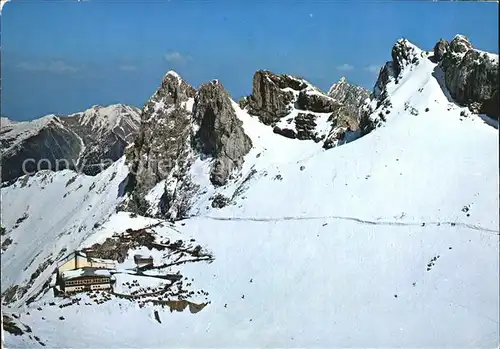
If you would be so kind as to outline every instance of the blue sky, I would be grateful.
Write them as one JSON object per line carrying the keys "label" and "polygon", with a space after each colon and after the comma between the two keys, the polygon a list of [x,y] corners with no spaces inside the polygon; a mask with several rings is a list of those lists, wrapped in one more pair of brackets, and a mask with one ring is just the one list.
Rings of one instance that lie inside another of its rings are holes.
{"label": "blue sky", "polygon": [[173,0],[125,1],[88,0],[83,2],[47,0],[14,0],[3,8],[1,17],[2,49],[2,114],[17,120],[30,120],[50,113],[65,114],[83,110],[95,104],[125,103],[141,107],[153,93],[168,70],[175,70],[195,87],[211,79],[218,78],[236,99],[251,92],[253,74],[258,68],[302,76],[325,90],[343,75],[355,83],[371,88],[381,65],[390,58],[391,47],[398,38],[405,37],[422,48],[429,49],[441,38],[452,39],[457,32],[468,36],[476,48],[498,53],[498,4],[492,3],[409,1],[249,1],[177,1]]}

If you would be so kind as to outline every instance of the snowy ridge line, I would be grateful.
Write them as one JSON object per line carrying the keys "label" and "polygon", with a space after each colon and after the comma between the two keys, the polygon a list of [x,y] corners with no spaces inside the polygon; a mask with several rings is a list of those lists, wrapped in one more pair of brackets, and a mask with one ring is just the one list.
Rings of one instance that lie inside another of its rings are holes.
{"label": "snowy ridge line", "polygon": [[335,216],[321,216],[299,217],[272,217],[268,218],[248,217],[226,217],[204,216],[194,216],[193,218],[199,217],[213,220],[226,221],[244,221],[267,222],[274,222],[296,220],[316,220],[327,219],[346,220],[364,224],[376,225],[399,226],[422,226],[422,224],[438,226],[442,224],[446,225],[447,224],[479,231],[489,233],[494,233],[494,235],[500,235],[500,231],[466,223],[442,221],[444,222],[429,222],[415,223],[405,222],[383,221],[371,221],[353,217]]}

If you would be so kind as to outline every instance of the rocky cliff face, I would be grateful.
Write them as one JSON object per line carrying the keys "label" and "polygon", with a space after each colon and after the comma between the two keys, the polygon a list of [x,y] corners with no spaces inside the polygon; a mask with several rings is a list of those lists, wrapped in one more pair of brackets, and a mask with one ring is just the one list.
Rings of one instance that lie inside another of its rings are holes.
{"label": "rocky cliff face", "polygon": [[369,94],[366,90],[358,86],[350,84],[344,79],[331,87],[329,94],[325,94],[319,89],[303,79],[289,75],[280,75],[261,70],[256,72],[254,76],[252,94],[240,101],[240,106],[247,109],[248,113],[257,117],[265,124],[272,126],[275,133],[291,139],[306,140],[312,140],[317,143],[322,142],[325,148],[329,148],[348,140],[345,135],[359,131],[359,120],[361,116],[359,112],[361,105]]}
{"label": "rocky cliff face", "polygon": [[125,148],[135,137],[139,126],[139,113],[137,108],[123,105],[113,105],[107,107],[95,106],[81,113],[57,117],[53,115],[27,122],[11,122],[3,118],[1,126],[1,135],[0,139],[2,155],[2,181],[9,181],[25,174],[44,169],[58,170],[65,169],[74,169],[89,175],[94,175],[98,173],[122,156]]}
{"label": "rocky cliff face", "polygon": [[499,65],[498,55],[488,53],[475,49],[466,37],[458,34],[448,45],[446,41],[442,40],[437,43],[434,51],[435,59],[440,62],[440,65],[445,74],[445,80],[446,86],[454,100],[460,104],[468,106],[473,112],[486,114],[494,118],[499,119],[500,115],[499,104]]}
{"label": "rocky cliff face", "polygon": [[[252,147],[251,139],[244,133],[241,121],[237,118],[232,106],[230,96],[221,84],[217,81],[202,85],[197,91],[174,72],[168,72],[160,87],[144,107],[141,116],[141,128],[134,147],[128,155],[131,171],[128,187],[131,197],[129,208],[142,214],[151,214],[152,212],[175,219],[184,217],[188,210],[190,197],[198,189],[191,179],[189,173],[190,168],[197,158],[211,157],[210,181],[213,185],[218,186],[225,184],[233,171],[241,166],[244,157]],[[163,192],[159,207],[150,207],[144,198],[156,185],[160,185],[159,190]]]}
{"label": "rocky cliff face", "polygon": [[231,103],[231,98],[220,82],[215,81],[201,86],[195,100],[194,109],[194,118],[199,127],[198,131],[195,136],[203,153],[214,156],[215,162],[211,170],[210,177],[211,182],[216,185],[225,185],[230,174],[235,169],[240,168],[243,162],[243,157],[250,151],[252,144],[250,139],[244,132],[241,121],[237,118]]}
{"label": "rocky cliff face", "polygon": [[392,63],[392,67],[397,82],[403,69],[407,66],[411,64],[418,65],[418,60],[419,58],[416,51],[415,46],[410,43],[407,39],[401,39],[396,42],[391,51]]}
{"label": "rocky cliff face", "polygon": [[[131,200],[129,204],[131,209],[144,215],[148,209],[147,203],[144,198],[148,191],[163,180],[169,180],[175,188],[177,180],[183,178],[188,167],[192,160],[190,149],[190,143],[192,119],[192,108],[196,90],[185,82],[175,72],[168,72],[163,79],[159,88],[144,106],[141,115],[141,121],[140,130],[133,147],[127,154],[131,171],[129,178],[128,189],[132,194]],[[162,200],[166,203],[163,208],[165,212],[170,208],[173,194],[172,192]]]}
{"label": "rocky cliff face", "polygon": [[249,114],[257,116],[261,122],[267,125],[274,125],[291,112],[295,107],[299,109],[313,112],[324,113],[332,112],[336,106],[335,101],[325,95],[318,89],[305,80],[300,78],[289,75],[278,75],[266,70],[261,70],[254,73],[253,82],[252,94],[240,101],[240,106],[247,109]]}
{"label": "rocky cliff face", "polygon": [[328,149],[338,143],[348,141],[353,137],[360,136],[363,132],[362,128],[368,116],[364,111],[363,107],[370,96],[370,91],[360,86],[349,83],[344,76],[328,90],[328,95],[341,104],[332,114],[329,119],[332,124],[331,129],[324,142],[324,148]]}

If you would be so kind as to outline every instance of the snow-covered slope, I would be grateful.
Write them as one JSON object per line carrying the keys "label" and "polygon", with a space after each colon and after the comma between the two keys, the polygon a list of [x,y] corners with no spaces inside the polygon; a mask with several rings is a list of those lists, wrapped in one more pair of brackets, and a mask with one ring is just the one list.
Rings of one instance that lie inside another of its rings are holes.
{"label": "snow-covered slope", "polygon": [[113,131],[128,141],[133,141],[134,138],[138,131],[140,122],[140,111],[138,108],[121,104],[116,104],[103,107],[96,105],[82,112],[69,115],[65,121],[68,121],[72,118],[76,120],[80,126],[88,128],[92,133],[103,134],[107,132]]}
{"label": "snow-covered slope", "polygon": [[55,123],[60,124],[58,118],[54,115],[49,115],[27,122],[18,122],[2,117],[1,124],[1,152],[8,153],[11,151],[22,142],[28,138],[36,135],[46,126],[51,123]]}
{"label": "snow-covered slope", "polygon": [[[56,261],[79,246],[83,239],[94,231],[114,213],[117,205],[122,200],[123,190],[120,185],[128,173],[123,158],[97,177],[89,177],[67,170],[57,172],[42,171],[31,177],[25,175],[12,185],[2,189],[2,226],[6,231],[2,237],[2,294],[10,287],[16,285],[29,285],[25,292],[19,290],[17,297],[12,297],[14,305],[23,304],[28,299],[38,294],[54,269]],[[11,242],[6,244],[7,239]]]}
{"label": "snow-covered slope", "polygon": [[[81,176],[66,189],[69,171],[50,175],[53,181],[42,185],[42,175],[30,179],[31,187],[12,186],[2,189],[3,218],[8,236],[24,248],[17,250],[11,245],[2,255],[2,274],[6,273],[7,285],[26,281],[35,269],[34,265],[17,275],[38,252],[37,265],[50,255],[56,256],[63,244],[69,249],[88,246],[131,228],[151,227],[160,239],[195,241],[213,254],[213,263],[188,263],[171,267],[171,272],[180,272],[194,288],[207,292],[189,297],[192,302],[211,302],[199,313],[173,312],[156,304],[144,304],[111,296],[109,301],[95,305],[89,295],[79,294],[72,306],[46,292],[28,306],[16,301],[3,311],[21,315],[16,321],[29,326],[34,331],[21,336],[6,335],[8,347],[36,347],[42,342],[48,347],[375,347],[490,348],[499,346],[499,271],[498,124],[454,104],[443,85],[439,66],[428,59],[429,54],[412,46],[418,60],[404,66],[397,82],[390,76],[384,88],[388,103],[373,101],[371,119],[380,125],[370,133],[343,146],[325,151],[312,140],[289,139],[278,135],[233,102],[232,106],[253,144],[241,167],[224,186],[214,187],[208,177],[213,158],[199,155],[186,174],[199,186],[191,198],[190,218],[170,224],[161,220],[112,212],[112,208],[119,203],[127,168],[122,161],[93,178]],[[38,278],[23,299],[38,292],[46,278],[46,273]],[[161,198],[162,181],[146,197],[152,204]],[[41,210],[50,203],[60,203],[64,216]],[[78,183],[83,187],[65,198],[56,199]],[[73,225],[84,226],[80,232],[64,235]],[[30,214],[13,230],[16,221],[25,210]],[[223,205],[211,207],[215,197],[224,197]],[[66,207],[63,202],[73,195],[75,199]],[[89,192],[92,181],[97,181],[96,187]],[[116,178],[107,184],[114,171]],[[94,193],[102,185],[102,194]],[[154,320],[156,310],[161,321]],[[96,203],[104,205],[97,212]],[[5,257],[13,260],[6,266]],[[97,229],[93,224],[105,222]]]}

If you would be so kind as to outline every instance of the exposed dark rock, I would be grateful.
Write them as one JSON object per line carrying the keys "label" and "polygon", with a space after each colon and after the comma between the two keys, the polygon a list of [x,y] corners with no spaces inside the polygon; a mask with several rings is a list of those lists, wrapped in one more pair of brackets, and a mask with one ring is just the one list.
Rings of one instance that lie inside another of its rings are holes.
{"label": "exposed dark rock", "polygon": [[349,107],[341,106],[331,117],[332,126],[330,131],[324,142],[323,147],[327,149],[331,148],[338,144],[343,142],[352,140],[345,136],[350,134],[354,136],[355,132],[361,132],[360,121],[355,113],[354,115],[352,111]]}
{"label": "exposed dark rock", "polygon": [[382,94],[386,91],[386,86],[389,81],[390,77],[395,77],[395,72],[393,66],[393,62],[386,62],[386,63],[381,69],[378,76],[376,83],[373,90],[373,97],[379,99],[377,100],[382,100],[389,96]]}
{"label": "exposed dark rock", "polygon": [[217,194],[213,197],[212,202],[212,207],[215,208],[222,208],[228,205],[230,201],[230,198],[223,196],[225,195],[219,194]]}
{"label": "exposed dark rock", "polygon": [[2,316],[2,330],[4,330],[9,333],[16,336],[21,336],[25,333],[24,332],[18,325],[20,324],[16,324],[13,319],[12,319],[8,316],[4,314]]}
{"label": "exposed dark rock", "polygon": [[444,56],[441,65],[444,72],[446,85],[453,99],[459,104],[468,106],[473,112],[486,114],[491,117],[498,119],[500,115],[499,104],[499,73],[498,58],[484,52],[474,49],[466,37],[457,34],[450,44],[450,48]]}
{"label": "exposed dark rock", "polygon": [[473,47],[468,38],[462,35],[456,35],[449,45],[449,50],[454,53],[465,53],[470,50],[474,48]]}
{"label": "exposed dark rock", "polygon": [[254,74],[253,83],[252,94],[240,102],[240,106],[247,107],[250,114],[258,116],[260,121],[267,125],[277,121],[290,112],[289,104],[294,100],[294,94],[290,91],[284,91],[281,89],[289,88],[296,91],[300,91],[308,86],[303,80],[287,75],[278,75],[266,70],[259,70]]}
{"label": "exposed dark rock", "polygon": [[227,181],[229,176],[234,169],[240,168],[243,162],[243,158],[251,149],[252,143],[249,137],[244,133],[242,123],[237,117],[231,103],[230,97],[223,85],[218,82],[201,85],[195,100],[194,113],[194,118],[199,127],[196,138],[203,153],[212,155],[215,161],[210,174],[210,180],[215,185],[224,185]]}
{"label": "exposed dark rock", "polygon": [[192,125],[193,121],[189,103],[189,99],[193,100],[196,90],[190,86],[174,72],[167,72],[160,86],[143,108],[141,115],[141,125],[139,133],[134,142],[134,146],[127,155],[128,162],[131,169],[128,180],[127,189],[131,194],[131,198],[128,204],[128,209],[141,215],[146,214],[150,208],[144,198],[147,192],[159,182],[168,178],[177,183],[174,192],[165,192],[161,198],[160,207],[161,214],[166,214],[174,206],[185,209],[186,202],[177,195],[177,189],[188,187],[186,172],[192,160],[192,151],[190,142],[192,135]]}
{"label": "exposed dark rock", "polygon": [[407,65],[412,64],[418,64],[418,57],[416,51],[414,47],[408,40],[404,39],[399,39],[395,44],[392,49],[391,53],[394,73],[396,78],[398,78],[401,72]]}
{"label": "exposed dark rock", "polygon": [[353,140],[357,137],[350,138],[345,135],[360,136],[364,133],[357,133],[363,126],[367,131],[372,130],[363,125],[370,123],[368,119],[369,114],[364,108],[366,100],[370,98],[370,92],[365,88],[352,84],[348,83],[347,79],[341,78],[339,82],[333,85],[330,89],[328,94],[340,104],[333,110],[329,120],[332,125],[323,145],[324,149],[329,149],[340,142]]}
{"label": "exposed dark rock", "polygon": [[295,127],[297,131],[296,137],[301,140],[313,140],[319,143],[320,139],[316,131],[316,126],[317,126],[316,122],[317,116],[313,114],[299,113],[295,119]]}
{"label": "exposed dark rock", "polygon": [[433,52],[434,50],[434,60],[437,62],[441,61],[448,50],[449,50],[450,46],[448,41],[443,39],[442,39],[438,41],[434,47]]}
{"label": "exposed dark rock", "polygon": [[295,131],[291,129],[285,128],[281,129],[280,127],[276,126],[273,128],[273,132],[281,135],[288,138],[293,139],[297,138],[297,135]]}
{"label": "exposed dark rock", "polygon": [[1,249],[2,251],[6,251],[8,247],[12,244],[13,240],[9,237],[7,238],[3,241],[3,242],[1,246]]}
{"label": "exposed dark rock", "polygon": [[154,312],[154,316],[156,320],[157,321],[159,322],[157,323],[161,323],[160,317],[158,312],[156,309]]}
{"label": "exposed dark rock", "polygon": [[328,95],[340,104],[347,107],[357,110],[362,106],[366,99],[370,97],[370,91],[367,89],[357,85],[348,82],[346,78],[344,76],[328,90]]}
{"label": "exposed dark rock", "polygon": [[315,112],[328,113],[332,112],[338,107],[339,103],[327,96],[319,93],[311,93],[311,91],[301,91],[298,96],[297,101],[297,105],[299,109],[304,110]]}

